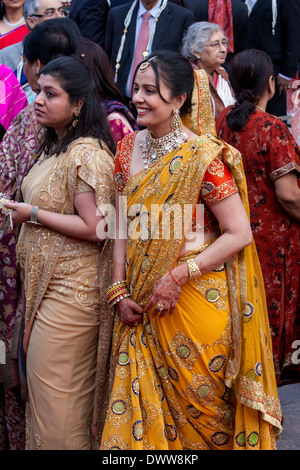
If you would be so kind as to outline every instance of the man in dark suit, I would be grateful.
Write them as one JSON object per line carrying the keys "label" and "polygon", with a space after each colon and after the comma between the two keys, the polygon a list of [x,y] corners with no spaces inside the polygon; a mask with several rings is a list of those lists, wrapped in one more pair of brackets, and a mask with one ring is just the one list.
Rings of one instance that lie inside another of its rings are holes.
{"label": "man in dark suit", "polygon": [[[258,49],[267,53],[272,60],[274,67],[274,73],[276,81],[276,88],[275,95],[268,104],[267,111],[277,116],[286,116],[286,91],[290,83],[290,80],[296,76],[298,62],[300,57],[300,0],[277,0],[277,17],[272,9],[272,0],[252,0],[251,4],[247,1],[250,11],[248,29],[248,47]],[[273,21],[275,22],[274,27],[271,26]]]}
{"label": "man in dark suit", "polygon": [[70,9],[69,16],[78,26],[81,32],[82,36],[87,38],[98,44],[102,47],[104,47],[106,22],[109,9],[109,6],[107,0],[72,0]]}
{"label": "man in dark suit", "polygon": [[[248,14],[248,10],[243,0],[231,0],[232,8],[233,32],[234,48],[234,52],[229,52],[227,55],[226,61],[224,65],[225,68],[228,68],[228,65],[233,55],[247,48],[247,36]],[[184,0],[185,7],[193,11],[196,21],[208,21],[208,8],[209,0]]]}
{"label": "man in dark suit", "polygon": [[[125,40],[117,72],[117,84],[124,97],[130,98],[130,76],[138,34],[139,22],[143,11],[147,10],[152,16],[149,22],[150,36],[154,25],[156,26],[152,44],[149,53],[159,49],[164,49],[179,52],[183,36],[188,27],[194,22],[194,17],[193,13],[186,9],[164,0],[136,0],[134,8],[132,12],[130,23],[127,28],[128,32],[125,36]],[[122,36],[124,33],[124,21],[133,4],[133,2],[110,9],[107,22],[105,42],[105,49],[110,59],[113,70],[115,72],[116,61],[119,51]],[[166,3],[165,7],[160,13],[157,22],[155,22],[156,15]]]}

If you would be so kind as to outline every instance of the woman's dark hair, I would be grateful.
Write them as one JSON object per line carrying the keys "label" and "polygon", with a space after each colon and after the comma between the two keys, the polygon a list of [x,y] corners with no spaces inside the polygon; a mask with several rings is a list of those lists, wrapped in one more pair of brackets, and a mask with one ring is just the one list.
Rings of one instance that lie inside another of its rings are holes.
{"label": "woman's dark hair", "polygon": [[38,59],[44,65],[60,55],[69,55],[76,54],[80,32],[76,24],[68,18],[55,18],[43,22],[34,27],[31,33],[26,36],[23,41],[23,53],[27,60],[31,63]]}
{"label": "woman's dark hair", "polygon": [[90,72],[96,88],[96,92],[99,97],[101,103],[103,99],[115,100],[124,104],[124,98],[114,82],[114,77],[108,57],[103,48],[94,42],[86,38],[80,37],[78,43],[77,54],[82,58],[83,62]]}
{"label": "woman's dark hair", "polygon": [[5,6],[3,2],[1,0],[0,3],[0,20],[2,20],[5,13]]}
{"label": "woman's dark hair", "polygon": [[87,68],[78,57],[64,56],[50,62],[41,69],[41,75],[49,75],[58,81],[61,88],[68,94],[71,105],[82,99],[84,103],[79,114],[77,126],[73,126],[71,121],[67,127],[67,133],[59,140],[54,128],[48,127],[45,135],[44,146],[46,153],[55,154],[66,151],[71,142],[81,137],[91,137],[99,140],[99,143],[104,142],[113,153],[115,152],[115,145],[110,133],[106,116],[96,97],[94,84]]}
{"label": "woman's dark hair", "polygon": [[164,83],[170,90],[172,98],[186,93],[187,97],[180,110],[181,115],[187,114],[190,110],[191,106],[191,100],[194,84],[194,72],[189,60],[182,55],[176,52],[162,50],[158,50],[138,65],[134,73],[133,82],[138,69],[144,63],[149,62],[149,63],[154,71],[156,79],[156,86],[160,96],[163,101],[167,102],[165,98],[161,95],[160,88],[160,81],[163,81]]}
{"label": "woman's dark hair", "polygon": [[241,52],[232,58],[229,67],[229,79],[234,92],[237,103],[232,107],[226,117],[227,124],[233,131],[238,131],[244,128],[248,121],[250,116],[254,111],[257,104],[260,98],[264,93],[268,85],[270,77],[274,75],[273,65],[269,56],[265,53],[259,50],[254,49],[250,49]]}

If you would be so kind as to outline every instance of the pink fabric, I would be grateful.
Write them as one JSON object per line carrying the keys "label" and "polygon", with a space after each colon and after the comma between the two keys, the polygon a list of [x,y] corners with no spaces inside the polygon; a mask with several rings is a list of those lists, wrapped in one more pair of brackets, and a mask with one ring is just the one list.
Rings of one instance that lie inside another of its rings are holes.
{"label": "pink fabric", "polygon": [[146,12],[141,16],[143,17],[143,21],[140,30],[135,50],[133,65],[132,66],[131,77],[130,90],[132,86],[132,82],[135,70],[137,66],[144,58],[143,53],[146,49],[149,39],[149,19],[151,18],[151,14],[147,12]]}
{"label": "pink fabric", "polygon": [[109,127],[113,138],[116,145],[128,134],[132,132],[132,129],[130,129],[123,123],[121,119],[112,119],[114,120],[109,120]]}
{"label": "pink fabric", "polygon": [[22,88],[13,71],[8,67],[2,64],[0,66],[0,122],[5,129],[7,129],[12,121],[16,117],[19,112],[27,106],[27,100],[26,95]]}

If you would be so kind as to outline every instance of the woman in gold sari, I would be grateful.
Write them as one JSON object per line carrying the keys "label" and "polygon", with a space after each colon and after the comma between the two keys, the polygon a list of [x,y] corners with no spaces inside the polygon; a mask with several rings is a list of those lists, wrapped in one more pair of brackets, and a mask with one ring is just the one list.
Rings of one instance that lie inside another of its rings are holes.
{"label": "woman in gold sari", "polygon": [[[281,431],[281,410],[276,388],[269,329],[261,273],[249,225],[246,185],[239,153],[212,135],[198,135],[182,125],[179,115],[188,111],[194,84],[193,71],[187,59],[175,53],[157,51],[138,66],[133,85],[132,98],[137,110],[138,124],[147,129],[123,138],[118,148],[115,168],[117,228],[113,260],[113,283],[108,292],[108,301],[116,311],[113,340],[114,380],[100,449],[164,450],[237,449],[275,449],[275,436]],[[201,90],[201,110],[191,109],[200,117],[209,119],[206,124],[212,123],[208,86]],[[124,209],[126,213],[127,226],[119,215]]]}
{"label": "woman in gold sari", "polygon": [[[17,247],[17,258],[24,276],[26,301],[25,332],[23,345],[26,357],[28,388],[28,449],[67,450],[92,448],[92,425],[99,425],[95,411],[99,410],[96,393],[100,389],[105,392],[104,376],[111,342],[111,321],[106,304],[105,292],[108,285],[110,244],[103,246],[106,222],[100,204],[113,204],[113,156],[114,144],[110,136],[105,115],[97,105],[93,83],[87,69],[79,59],[65,57],[52,61],[43,68],[37,84],[37,94],[34,105],[38,123],[46,127],[42,154],[23,180],[22,191],[24,203],[7,203],[7,208],[12,209],[14,221],[23,223]],[[105,365],[104,370],[100,367],[96,378],[97,354]],[[96,388],[96,380],[102,381]]]}

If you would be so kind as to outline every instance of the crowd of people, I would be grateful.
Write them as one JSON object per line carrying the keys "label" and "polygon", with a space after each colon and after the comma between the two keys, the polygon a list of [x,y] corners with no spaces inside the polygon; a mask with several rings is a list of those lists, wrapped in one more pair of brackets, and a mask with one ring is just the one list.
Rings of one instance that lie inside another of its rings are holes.
{"label": "crowd of people", "polygon": [[[5,347],[5,361],[0,357],[0,450],[274,450],[284,422],[277,387],[300,382],[300,367],[293,358],[300,331],[300,183],[300,149],[297,142],[297,114],[300,24],[300,4],[295,0],[227,0],[85,0],[2,0],[0,4],[0,62],[1,84],[0,117],[0,341]],[[293,102],[292,128],[286,124],[290,98]]]}

